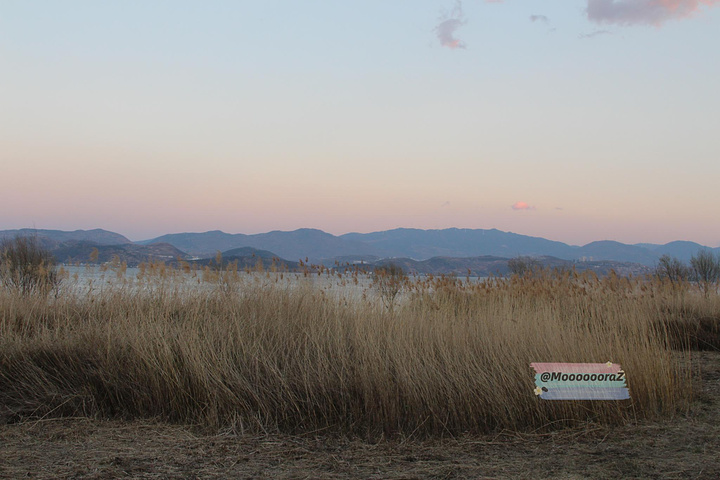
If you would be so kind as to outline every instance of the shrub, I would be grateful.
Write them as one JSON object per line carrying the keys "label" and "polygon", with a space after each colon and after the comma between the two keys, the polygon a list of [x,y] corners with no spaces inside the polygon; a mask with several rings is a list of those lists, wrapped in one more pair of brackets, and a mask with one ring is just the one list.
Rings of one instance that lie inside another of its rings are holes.
{"label": "shrub", "polygon": [[527,256],[520,256],[513,258],[508,261],[508,267],[512,275],[522,276],[526,274],[531,274],[536,271],[541,269],[541,265],[539,261],[531,257]]}
{"label": "shrub", "polygon": [[60,280],[55,267],[55,260],[51,253],[40,245],[36,237],[24,237],[18,236],[12,239],[3,240],[0,244],[0,282],[4,287],[18,291],[25,295],[36,293],[46,294],[59,285]]}
{"label": "shrub", "polygon": [[375,268],[374,273],[372,286],[376,289],[384,305],[388,310],[392,311],[394,307],[396,299],[408,282],[408,278],[401,267],[394,264],[389,264],[388,266]]}

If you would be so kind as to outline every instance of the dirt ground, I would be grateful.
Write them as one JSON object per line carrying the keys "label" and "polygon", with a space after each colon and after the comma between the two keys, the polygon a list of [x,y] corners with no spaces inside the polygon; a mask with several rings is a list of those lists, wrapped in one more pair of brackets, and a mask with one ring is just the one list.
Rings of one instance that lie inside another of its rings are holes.
{"label": "dirt ground", "polygon": [[694,357],[702,372],[702,391],[688,414],[659,422],[645,422],[613,428],[596,426],[541,435],[502,433],[493,436],[451,438],[431,440],[399,439],[369,443],[364,440],[323,435],[285,436],[277,435],[255,436],[229,434],[201,435],[186,427],[145,421],[125,422],[81,418],[40,420],[0,426],[0,478],[56,478],[99,479],[122,478],[360,478],[373,479],[452,478],[617,479],[626,478],[677,479],[681,478],[720,479],[720,352],[700,352]]}

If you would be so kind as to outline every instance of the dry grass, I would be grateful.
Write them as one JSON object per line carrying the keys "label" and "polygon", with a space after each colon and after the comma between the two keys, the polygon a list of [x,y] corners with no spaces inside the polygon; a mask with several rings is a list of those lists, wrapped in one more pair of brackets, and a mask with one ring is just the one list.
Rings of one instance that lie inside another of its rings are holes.
{"label": "dry grass", "polygon": [[484,478],[581,479],[671,479],[686,478],[715,480],[720,477],[720,352],[698,352],[693,354],[694,369],[702,373],[702,387],[688,414],[658,421],[643,420],[619,426],[586,425],[582,428],[536,433],[499,432],[489,435],[467,435],[439,438],[422,438],[402,436],[369,442],[360,438],[331,433],[295,435],[277,434],[234,434],[228,430],[203,434],[191,427],[146,420],[98,420],[85,417],[32,420],[0,426],[0,478],[75,479],[156,478],[247,478],[406,479],[423,478],[446,479]]}
{"label": "dry grass", "polygon": [[[637,419],[671,415],[687,410],[691,396],[691,372],[683,366],[689,351],[679,354],[668,347],[687,335],[685,326],[701,318],[717,318],[719,300],[653,281],[557,274],[473,283],[444,278],[421,279],[408,285],[397,305],[388,310],[370,291],[362,300],[336,295],[309,284],[275,282],[280,274],[227,275],[204,280],[218,282],[219,288],[180,289],[175,282],[183,272],[143,272],[144,288],[106,287],[100,292],[51,298],[0,292],[0,418],[5,421],[62,416],[98,416],[130,419],[149,418],[239,432],[334,432],[372,436],[402,434],[411,436],[468,434],[507,430],[539,432],[586,423],[617,424]],[[552,402],[536,399],[531,362],[608,362],[621,363],[627,375],[632,400],[613,402],[592,401]]]}

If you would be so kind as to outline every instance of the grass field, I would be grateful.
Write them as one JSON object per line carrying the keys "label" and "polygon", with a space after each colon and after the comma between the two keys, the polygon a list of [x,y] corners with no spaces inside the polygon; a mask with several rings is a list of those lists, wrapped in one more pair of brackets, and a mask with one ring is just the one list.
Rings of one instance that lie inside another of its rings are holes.
{"label": "grass field", "polygon": [[[686,421],[703,410],[703,391],[696,349],[717,350],[720,299],[714,295],[704,296],[690,285],[674,285],[654,279],[597,278],[591,274],[557,273],[474,282],[447,277],[414,279],[377,276],[361,296],[344,294],[342,288],[325,288],[298,278],[289,281],[279,273],[217,272],[196,277],[206,288],[187,289],[187,271],[146,271],[131,289],[124,281],[82,294],[22,295],[8,291],[0,292],[0,417],[8,451],[18,453],[18,441],[27,441],[31,452],[37,446],[27,437],[33,429],[54,432],[44,445],[63,444],[66,434],[79,438],[103,429],[117,440],[126,432],[129,437],[179,432],[177,441],[201,438],[229,448],[227,442],[280,441],[290,458],[303,456],[286,442],[311,452],[311,442],[326,441],[352,449],[364,445],[381,457],[388,448],[430,448],[430,455],[465,455],[478,445],[533,446],[540,452],[549,439],[567,447],[602,434],[606,440],[640,425],[676,425],[681,436]],[[530,362],[607,362],[622,363],[632,399],[624,401],[542,401],[533,394],[534,380]],[[712,372],[719,359],[704,351],[706,370]],[[363,284],[355,275],[335,277],[347,285]],[[647,428],[638,437],[639,446],[649,441]],[[280,460],[283,454],[270,448],[266,453]],[[409,463],[426,457],[408,452]]]}

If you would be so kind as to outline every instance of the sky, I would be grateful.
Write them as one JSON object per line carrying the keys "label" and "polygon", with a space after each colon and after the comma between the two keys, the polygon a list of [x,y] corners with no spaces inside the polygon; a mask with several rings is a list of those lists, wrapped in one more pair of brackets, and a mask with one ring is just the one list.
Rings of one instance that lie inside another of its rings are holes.
{"label": "sky", "polygon": [[715,248],[720,239],[720,0],[371,0],[334,2],[289,0],[235,1],[74,1],[0,0],[0,228],[107,229],[140,241],[167,233],[215,230],[244,234],[315,227],[334,234],[398,228],[493,228],[580,245],[597,240],[657,243],[688,239]]}

